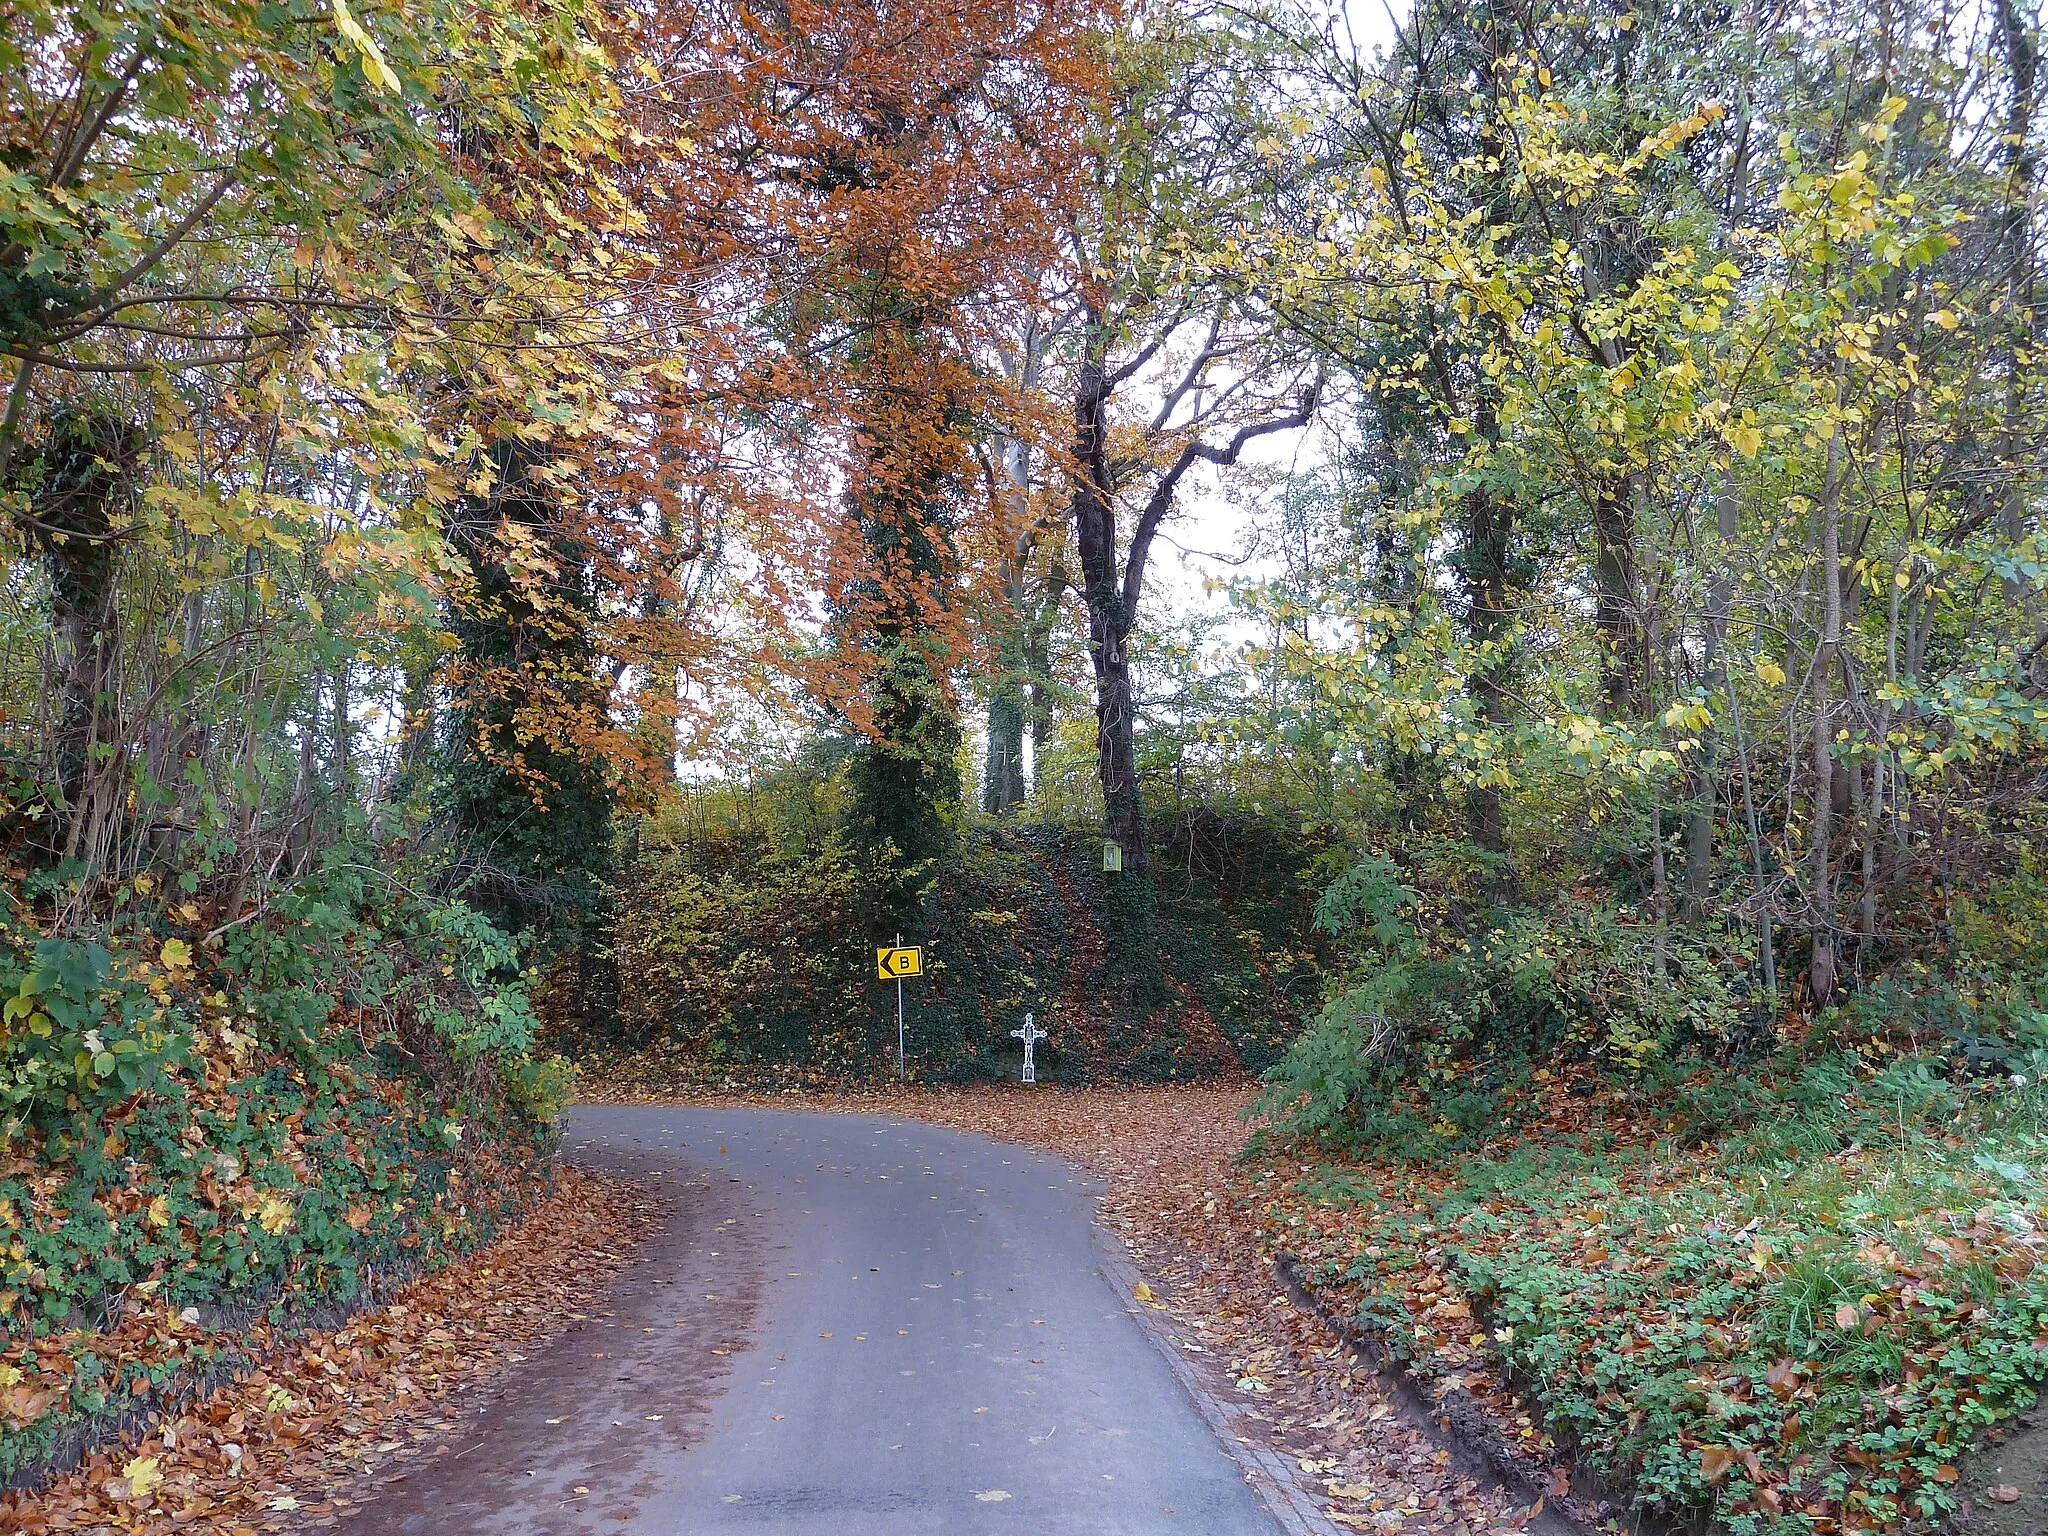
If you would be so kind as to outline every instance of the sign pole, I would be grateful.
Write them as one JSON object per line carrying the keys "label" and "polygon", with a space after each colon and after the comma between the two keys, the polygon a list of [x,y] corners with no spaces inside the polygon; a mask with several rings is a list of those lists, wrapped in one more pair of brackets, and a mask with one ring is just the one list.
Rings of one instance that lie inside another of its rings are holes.
{"label": "sign pole", "polygon": [[[899,1028],[899,1081],[907,1081],[907,1071],[905,1049],[904,1000],[903,987],[903,978],[899,972],[896,979],[898,1024]],[[902,938],[900,932],[896,935],[896,947],[900,949],[902,945]]]}

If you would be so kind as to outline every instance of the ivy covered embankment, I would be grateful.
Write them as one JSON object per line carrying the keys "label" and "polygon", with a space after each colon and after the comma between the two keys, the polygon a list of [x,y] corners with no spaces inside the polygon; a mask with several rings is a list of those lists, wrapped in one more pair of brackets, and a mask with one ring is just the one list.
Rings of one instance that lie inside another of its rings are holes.
{"label": "ivy covered embankment", "polygon": [[[925,975],[904,988],[909,1074],[928,1084],[1014,1079],[1022,1050],[1010,1036],[1028,1011],[1051,1036],[1037,1054],[1041,1078],[1070,1086],[1099,1081],[1188,1081],[1260,1071],[1280,1057],[1320,994],[1322,945],[1312,931],[1303,870],[1311,855],[1266,824],[1205,814],[1156,825],[1157,880],[1147,883],[1101,869],[1101,837],[1088,828],[970,826],[950,857],[928,872],[922,915],[902,936],[925,947]],[[619,876],[614,942],[618,1019],[592,1031],[575,1016],[581,982],[568,963],[551,983],[544,1012],[579,1049],[592,1078],[621,1091],[857,1085],[896,1075],[896,985],[877,979],[873,947],[896,932],[874,909],[872,872],[835,830],[788,830],[767,839],[655,822]]]}
{"label": "ivy covered embankment", "polygon": [[461,903],[393,896],[342,875],[304,882],[264,911],[218,932],[202,928],[197,906],[154,902],[143,888],[92,933],[44,934],[18,910],[0,928],[0,1114],[0,1481],[22,1487],[209,1384],[253,1366],[251,1337],[275,1340],[345,1313],[490,1238],[548,1183],[555,1118],[567,1095],[567,1071],[528,1053],[533,1024],[512,945]]}
{"label": "ivy covered embankment", "polygon": [[1573,928],[1507,913],[1475,940],[1440,940],[1413,917],[1424,904],[1372,864],[1332,889],[1322,915],[1359,945],[1356,966],[1269,1081],[1264,1109],[1278,1120],[1246,1185],[1269,1251],[1287,1256],[1322,1307],[1376,1337],[1453,1416],[1481,1426],[1593,1522],[1759,1536],[2038,1527],[2048,1492],[2000,1472],[1999,1446],[2048,1381],[2048,1017],[2038,879],[2030,864],[1954,910],[1942,951],[1811,1017],[1789,1008],[1760,1031],[1704,936],[1594,918]]}

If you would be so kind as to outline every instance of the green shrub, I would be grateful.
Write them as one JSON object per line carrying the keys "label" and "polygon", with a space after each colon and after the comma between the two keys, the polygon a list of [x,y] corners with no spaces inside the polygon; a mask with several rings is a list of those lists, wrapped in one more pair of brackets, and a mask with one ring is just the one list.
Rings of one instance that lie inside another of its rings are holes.
{"label": "green shrub", "polygon": [[0,1477],[33,1463],[82,1417],[116,1415],[139,1402],[167,1371],[234,1366],[235,1334],[184,1338],[170,1352],[112,1333],[138,1308],[247,1310],[359,1298],[376,1277],[396,1278],[482,1241],[535,1190],[571,1080],[565,1065],[530,1055],[531,1019],[513,945],[460,903],[423,900],[352,868],[340,856],[208,946],[191,928],[191,910],[125,905],[92,936],[42,936],[18,910],[0,921],[0,1112],[0,1381],[34,1371],[34,1390],[0,1399]]}
{"label": "green shrub", "polygon": [[[1950,1076],[1937,1055],[1871,1062],[1840,1052],[1806,1062],[1787,1056],[1742,1070],[1739,1095],[1693,1086],[1694,1104],[1739,1103],[1749,1127],[1724,1145],[1694,1150],[1653,1134],[1666,1105],[1616,1083],[1529,1137],[1423,1163],[1369,1160],[1304,1176],[1270,1212],[1274,1239],[1295,1244],[1349,1210],[1338,1240],[1306,1238],[1324,1283],[1349,1282],[1359,1313],[1427,1376],[1472,1371],[1476,1354],[1511,1381],[1560,1451],[1606,1478],[1641,1515],[1792,1536],[1816,1522],[1885,1529],[1933,1520],[1953,1509],[1958,1457],[2048,1385],[2048,1267],[2039,1257],[2048,1089]],[[1635,1132],[1621,1141],[1599,1129],[1619,1115]]]}
{"label": "green shrub", "polygon": [[1367,859],[1328,887],[1317,909],[1317,922],[1348,945],[1350,959],[1313,1024],[1269,1072],[1261,1109],[1288,1133],[1312,1137],[1329,1146],[1391,1146],[1419,1156],[1434,1144],[1466,1145],[1510,1126],[1500,1120],[1503,1090],[1536,1069],[1581,1064],[1642,1077],[1667,1062],[1723,1051],[1737,1031],[1741,1006],[1715,938],[1681,928],[1658,934],[1605,908],[1565,911],[1512,908],[1493,912],[1486,928],[1434,952],[1409,917],[1417,900],[1385,860]]}

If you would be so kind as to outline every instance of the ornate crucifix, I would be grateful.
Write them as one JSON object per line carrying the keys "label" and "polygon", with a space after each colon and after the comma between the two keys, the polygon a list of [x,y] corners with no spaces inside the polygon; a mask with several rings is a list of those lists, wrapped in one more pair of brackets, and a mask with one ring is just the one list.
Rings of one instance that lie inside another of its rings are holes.
{"label": "ornate crucifix", "polygon": [[1024,1048],[1024,1060],[1020,1082],[1035,1085],[1034,1045],[1040,1040],[1047,1038],[1046,1033],[1035,1026],[1034,1015],[1027,1014],[1023,1027],[1010,1032],[1011,1036],[1022,1040]]}

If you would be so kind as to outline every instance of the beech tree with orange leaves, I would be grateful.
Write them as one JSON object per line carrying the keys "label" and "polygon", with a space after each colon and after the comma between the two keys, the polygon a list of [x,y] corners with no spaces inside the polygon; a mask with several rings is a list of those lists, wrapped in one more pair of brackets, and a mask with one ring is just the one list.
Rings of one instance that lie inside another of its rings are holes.
{"label": "beech tree with orange leaves", "polygon": [[[720,7],[650,16],[636,66],[650,87],[627,86],[646,153],[627,170],[652,226],[647,287],[688,352],[644,402],[652,440],[638,455],[657,503],[680,481],[742,541],[755,567],[744,595],[766,638],[754,660],[866,737],[853,771],[858,839],[904,879],[881,905],[898,922],[944,847],[959,795],[956,671],[978,648],[970,593],[991,578],[981,551],[1009,508],[975,471],[975,448],[995,435],[1030,433],[1034,403],[982,362],[987,297],[1017,290],[1059,256],[1099,80],[1099,13],[1084,8],[944,3],[794,7],[776,19]],[[667,631],[657,609],[639,628],[647,655],[689,639]]]}
{"label": "beech tree with orange leaves", "polygon": [[[466,696],[495,692],[513,735],[470,756],[507,755],[541,807],[558,799],[534,764],[551,751],[593,758],[636,804],[672,776],[678,725],[722,690],[774,688],[820,706],[866,738],[854,768],[857,838],[881,865],[904,872],[882,901],[886,921],[905,921],[919,877],[945,849],[958,798],[956,672],[979,644],[969,592],[988,578],[979,550],[1006,509],[973,474],[975,445],[1030,415],[1030,401],[979,364],[980,301],[1045,266],[1066,226],[1099,55],[1090,14],[1031,6],[798,6],[776,19],[722,5],[642,7],[616,51],[626,128],[605,189],[629,202],[633,218],[596,242],[627,279],[613,421],[567,476],[546,469],[558,556],[535,559],[510,521],[495,564],[609,676],[578,692],[533,666],[458,667]],[[704,622],[707,599],[732,620],[721,630]]]}

